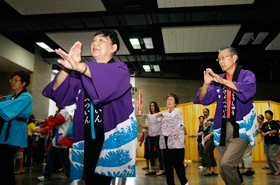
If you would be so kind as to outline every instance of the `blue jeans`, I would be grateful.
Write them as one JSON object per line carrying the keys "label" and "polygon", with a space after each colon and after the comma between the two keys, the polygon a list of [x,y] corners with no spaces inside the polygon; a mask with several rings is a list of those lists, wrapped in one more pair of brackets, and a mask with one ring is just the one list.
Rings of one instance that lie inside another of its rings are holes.
{"label": "blue jeans", "polygon": [[203,161],[203,156],[204,148],[202,144],[203,143],[198,143],[198,149],[201,159],[202,163],[201,161],[201,166],[205,167],[205,165]]}
{"label": "blue jeans", "polygon": [[159,137],[161,136],[149,136],[149,149],[150,159],[151,167],[153,170],[155,165],[154,162],[154,147],[156,148],[156,152],[159,158],[160,168],[160,170],[164,170],[164,164],[163,155],[161,149],[159,147]]}
{"label": "blue jeans", "polygon": [[63,159],[64,163],[65,171],[65,175],[68,177],[70,177],[70,166],[69,153],[69,149],[67,148],[61,148],[53,147],[52,144],[47,152],[47,163],[45,168],[44,171],[43,175],[45,178],[50,180],[52,176],[52,174],[51,174],[54,162],[55,155],[59,150],[60,157]]}

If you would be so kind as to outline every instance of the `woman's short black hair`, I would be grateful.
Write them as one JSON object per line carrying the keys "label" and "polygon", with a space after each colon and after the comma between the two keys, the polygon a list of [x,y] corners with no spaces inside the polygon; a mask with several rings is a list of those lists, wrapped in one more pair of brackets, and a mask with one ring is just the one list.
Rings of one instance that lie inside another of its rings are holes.
{"label": "woman's short black hair", "polygon": [[267,113],[271,115],[273,118],[273,112],[270,110],[266,110],[265,113]]}
{"label": "woman's short black hair", "polygon": [[208,114],[210,112],[208,108],[204,108],[203,110],[207,110]]}
{"label": "woman's short black hair", "polygon": [[169,97],[174,97],[175,103],[177,106],[179,102],[179,97],[174,93],[169,93],[166,97],[166,101],[168,98]]}
{"label": "woman's short black hair", "polygon": [[161,112],[160,111],[158,104],[156,102],[152,101],[151,103],[150,101],[149,109],[150,113],[152,113],[151,108],[151,104],[153,103],[155,107],[155,113]]}
{"label": "woman's short black hair", "polygon": [[27,124],[29,124],[35,121],[32,120],[36,118],[35,117],[33,114],[31,114],[28,119]]}
{"label": "woman's short black hair", "polygon": [[200,116],[199,115],[199,119],[202,117],[204,121],[204,118],[205,120],[204,116]]}
{"label": "woman's short black hair", "polygon": [[14,71],[12,74],[12,78],[17,75],[18,76],[22,77],[21,78],[21,82],[24,83],[25,82],[26,83],[24,87],[25,89],[30,83],[30,76],[27,72],[18,70],[19,71]]}
{"label": "woman's short black hair", "polygon": [[116,53],[119,49],[120,41],[119,43],[118,35],[115,31],[106,29],[105,29],[98,31],[94,36],[94,37],[98,35],[102,34],[106,37],[110,36],[109,37],[111,40],[113,45],[115,44],[117,45],[117,49],[115,53],[113,54],[117,54]]}

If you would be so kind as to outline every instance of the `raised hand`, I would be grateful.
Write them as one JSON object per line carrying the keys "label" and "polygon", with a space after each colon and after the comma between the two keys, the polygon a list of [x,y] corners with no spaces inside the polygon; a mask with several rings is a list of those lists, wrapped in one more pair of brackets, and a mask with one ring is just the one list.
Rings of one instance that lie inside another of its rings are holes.
{"label": "raised hand", "polygon": [[207,73],[212,77],[214,81],[218,83],[223,84],[223,80],[225,79],[222,78],[217,74],[212,71],[213,70],[209,68],[205,70],[207,71]]}
{"label": "raised hand", "polygon": [[78,70],[78,66],[81,60],[81,53],[82,43],[78,42],[75,42],[73,46],[71,48],[68,54],[61,49],[60,48],[55,50],[55,52],[63,58],[63,60],[59,59],[58,62],[66,68],[72,70]]}
{"label": "raised hand", "polygon": [[209,84],[214,80],[213,75],[212,77],[209,73],[209,70],[212,70],[209,68],[207,68],[205,72],[204,70],[204,82],[208,84]]}

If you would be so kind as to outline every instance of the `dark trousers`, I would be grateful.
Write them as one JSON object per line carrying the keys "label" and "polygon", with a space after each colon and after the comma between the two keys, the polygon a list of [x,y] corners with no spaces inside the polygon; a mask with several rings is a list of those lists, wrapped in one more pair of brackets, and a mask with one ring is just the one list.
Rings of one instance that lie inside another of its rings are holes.
{"label": "dark trousers", "polygon": [[0,184],[3,185],[15,185],[14,165],[14,158],[15,154],[20,147],[4,144],[0,144],[0,157],[1,161],[0,174]]}
{"label": "dark trousers", "polygon": [[55,155],[57,154],[57,151],[59,151],[59,153],[64,162],[65,171],[65,175],[68,177],[70,177],[70,166],[69,153],[69,149],[67,148],[61,148],[53,147],[52,144],[47,152],[47,163],[45,168],[44,171],[43,175],[45,178],[50,180],[52,176],[51,172],[52,172],[53,167],[55,159]]}
{"label": "dark trousers", "polygon": [[88,185],[105,185],[110,184],[110,183],[112,179],[112,177],[105,176],[97,174],[93,174],[92,177],[93,178],[89,178],[85,179],[85,184]]}
{"label": "dark trousers", "polygon": [[[24,149],[24,155],[25,165],[31,165],[31,157],[33,149],[33,141],[32,136],[28,136],[27,143],[27,148]],[[25,159],[26,157],[26,161]]]}
{"label": "dark trousers", "polygon": [[36,146],[34,143],[33,153],[32,158],[33,156],[33,163],[37,163],[40,164],[44,162],[44,156],[45,152],[44,145],[44,138],[38,138],[38,145],[39,146],[35,147]]}
{"label": "dark trousers", "polygon": [[39,163],[43,163],[44,161],[44,156],[45,152],[44,145],[45,139],[43,138],[39,138],[38,149],[38,161]]}
{"label": "dark trousers", "polygon": [[205,144],[205,146],[203,154],[203,160],[205,161],[203,161],[206,167],[213,167],[217,166],[216,160],[215,160],[213,151],[214,151],[215,148],[213,139],[208,140]]}
{"label": "dark trousers", "polygon": [[159,157],[160,166],[160,170],[164,170],[163,154],[162,153],[161,149],[159,147],[159,137],[161,136],[149,136],[149,142],[148,147],[149,145],[149,150],[150,158],[151,168],[154,168],[155,164],[154,163],[154,155],[155,157],[154,153],[155,151],[154,152],[154,147],[156,148],[156,152],[158,157]]}
{"label": "dark trousers", "polygon": [[174,173],[173,168],[175,169],[181,185],[185,185],[188,181],[186,177],[185,176],[185,168],[183,163],[184,159],[184,148],[180,149],[163,149],[164,159],[165,168],[166,176],[166,180],[168,185],[175,185],[174,178]]}

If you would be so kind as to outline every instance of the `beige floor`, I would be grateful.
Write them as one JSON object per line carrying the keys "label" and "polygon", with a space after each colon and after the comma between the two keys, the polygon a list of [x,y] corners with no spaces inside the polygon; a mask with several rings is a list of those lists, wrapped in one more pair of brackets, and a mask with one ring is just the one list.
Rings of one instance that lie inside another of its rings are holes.
{"label": "beige floor", "polygon": [[[37,181],[37,176],[41,176],[43,172],[43,166],[38,166],[34,167],[26,167],[26,173],[20,175],[16,175],[17,185],[84,185],[83,181],[71,181],[63,178],[63,174],[53,173],[52,181],[42,182]],[[137,169],[136,173],[137,173],[136,177],[132,178],[119,178],[113,179],[111,185],[166,185],[166,176],[154,176],[156,175],[145,176],[146,171],[141,168],[145,166],[145,160],[137,160]],[[200,174],[206,170],[204,169],[198,169],[200,163],[189,163],[189,164],[186,170],[186,175],[189,181],[189,185],[225,185],[220,175],[216,176],[205,177]],[[248,177],[244,176],[245,185],[280,185],[280,176],[273,176],[265,174],[270,171],[261,169],[265,163],[263,162],[253,162],[253,167],[256,173],[254,176]],[[175,174],[175,181],[176,185],[180,185],[179,180]],[[241,171],[244,172],[244,170]]]}

